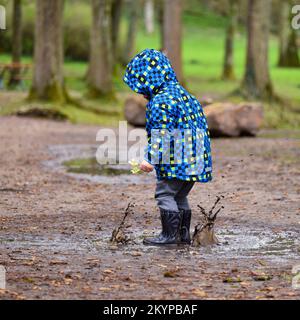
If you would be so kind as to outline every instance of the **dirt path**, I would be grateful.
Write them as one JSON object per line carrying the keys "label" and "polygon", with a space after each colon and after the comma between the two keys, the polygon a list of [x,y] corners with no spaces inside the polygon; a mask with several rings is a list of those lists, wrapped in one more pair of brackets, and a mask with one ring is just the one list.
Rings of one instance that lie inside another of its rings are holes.
{"label": "dirt path", "polygon": [[[209,184],[196,186],[191,195],[192,208],[196,209],[198,202],[209,208],[216,195],[223,194],[225,208],[218,219],[217,232],[221,240],[221,245],[211,249],[180,248],[176,249],[146,248],[141,245],[143,235],[151,233],[159,226],[158,215],[153,198],[154,184],[100,184],[78,179],[46,168],[42,163],[52,157],[48,147],[60,144],[95,144],[96,133],[99,128],[13,117],[0,118],[0,264],[7,268],[7,291],[0,290],[0,299],[51,299],[55,298],[70,299],[185,299],[189,298],[204,299],[274,299],[300,299],[300,291],[292,288],[292,267],[300,263],[299,235],[300,231],[300,214],[299,205],[300,183],[299,163],[300,155],[299,140],[290,138],[220,139],[213,141],[214,164],[214,181]],[[127,246],[111,246],[108,241],[113,228],[118,224],[128,201],[135,201],[135,213],[130,219],[130,232],[135,242]],[[199,214],[195,211],[193,226],[198,220]]]}

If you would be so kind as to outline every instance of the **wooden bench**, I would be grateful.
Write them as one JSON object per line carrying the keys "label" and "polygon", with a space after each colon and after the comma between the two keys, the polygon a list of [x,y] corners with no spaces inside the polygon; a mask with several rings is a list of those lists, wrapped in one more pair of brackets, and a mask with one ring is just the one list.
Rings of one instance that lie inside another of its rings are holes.
{"label": "wooden bench", "polygon": [[21,89],[25,89],[25,82],[24,84],[25,77],[32,65],[28,64],[14,63],[10,63],[8,64],[0,64],[0,89],[4,89],[5,87],[5,80],[7,76],[8,81],[6,84],[8,88],[9,86],[9,82],[12,78],[17,83],[17,87],[20,87]]}

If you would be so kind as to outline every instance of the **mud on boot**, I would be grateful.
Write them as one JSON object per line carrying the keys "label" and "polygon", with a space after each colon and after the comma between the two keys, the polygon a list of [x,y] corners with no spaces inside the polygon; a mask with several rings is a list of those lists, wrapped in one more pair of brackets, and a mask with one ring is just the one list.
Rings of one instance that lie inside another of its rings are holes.
{"label": "mud on boot", "polygon": [[190,244],[191,242],[190,232],[191,216],[191,210],[180,210],[182,214],[182,220],[181,224],[180,231],[181,242],[186,244]]}
{"label": "mud on boot", "polygon": [[162,227],[162,231],[159,236],[150,238],[145,238],[142,242],[146,245],[162,245],[175,244],[179,244],[181,243],[180,238],[180,228],[182,217],[182,212],[172,211],[161,210],[160,213]]}

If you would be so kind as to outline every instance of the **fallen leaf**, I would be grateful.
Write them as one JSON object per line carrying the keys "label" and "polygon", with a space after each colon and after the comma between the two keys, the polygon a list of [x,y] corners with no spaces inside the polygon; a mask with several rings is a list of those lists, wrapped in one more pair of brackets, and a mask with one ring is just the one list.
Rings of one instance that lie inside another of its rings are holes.
{"label": "fallen leaf", "polygon": [[49,264],[50,265],[65,265],[69,264],[65,261],[53,260],[54,261],[50,261]]}
{"label": "fallen leaf", "polygon": [[72,279],[68,278],[66,279],[64,279],[64,283],[67,285],[71,284],[73,281]]}
{"label": "fallen leaf", "polygon": [[228,277],[224,279],[223,278],[223,283],[237,283],[242,282],[241,278],[237,277],[236,278],[234,277]]}
{"label": "fallen leaf", "polygon": [[179,276],[176,274],[176,270],[170,270],[163,273],[164,277],[168,277],[173,278]]}
{"label": "fallen leaf", "polygon": [[257,260],[257,261],[260,265],[265,266],[267,265],[266,262],[265,262],[261,260]]}
{"label": "fallen leaf", "polygon": [[107,274],[109,274],[113,273],[113,271],[109,269],[105,269],[103,272]]}
{"label": "fallen leaf", "polygon": [[25,282],[30,283],[34,283],[34,280],[32,278],[28,277],[24,277],[21,279]]}
{"label": "fallen leaf", "polygon": [[132,256],[141,256],[142,254],[142,253],[138,251],[134,251],[129,254]]}
{"label": "fallen leaf", "polygon": [[272,279],[272,276],[271,275],[267,275],[261,274],[262,275],[253,276],[253,279],[256,281],[267,281]]}
{"label": "fallen leaf", "polygon": [[251,286],[251,283],[242,281],[241,283],[240,281],[240,284],[241,286],[246,287]]}
{"label": "fallen leaf", "polygon": [[192,293],[198,297],[202,298],[207,297],[207,293],[204,291],[200,289],[195,289],[191,291],[193,292]]}
{"label": "fallen leaf", "polygon": [[111,291],[111,289],[107,287],[100,287],[99,290],[102,291],[107,292]]}

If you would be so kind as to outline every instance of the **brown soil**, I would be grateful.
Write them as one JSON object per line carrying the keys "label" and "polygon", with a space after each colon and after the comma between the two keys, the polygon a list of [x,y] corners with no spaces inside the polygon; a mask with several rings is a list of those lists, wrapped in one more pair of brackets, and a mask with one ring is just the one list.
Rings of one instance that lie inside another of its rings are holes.
{"label": "brown soil", "polygon": [[[292,266],[300,264],[299,243],[300,214],[299,205],[300,183],[299,163],[300,155],[299,140],[291,138],[253,138],[213,140],[214,180],[208,184],[197,184],[190,195],[191,204],[194,211],[193,226],[199,221],[200,214],[197,210],[197,203],[209,209],[216,195],[225,195],[222,205],[226,208],[219,214],[216,225],[216,233],[222,240],[220,246],[213,248],[159,248],[145,247],[141,244],[143,235],[159,229],[158,213],[153,196],[155,183],[135,184],[102,184],[80,179],[45,167],[42,162],[53,158],[48,147],[60,144],[95,144],[96,131],[100,128],[51,121],[12,117],[1,117],[0,122],[0,263],[7,268],[7,290],[0,290],[0,299],[189,299],[300,299],[300,291],[292,288]],[[130,201],[135,202],[134,214],[129,219],[128,231],[135,242],[117,246],[109,243],[112,230],[118,225],[123,216],[124,210]]]}

